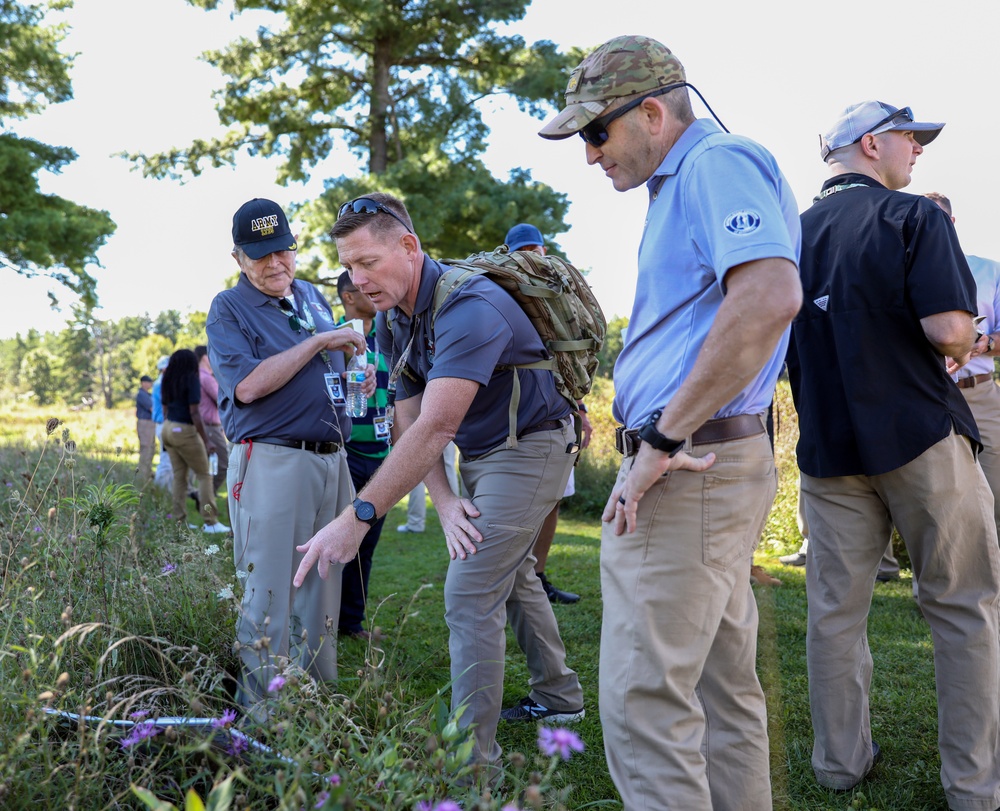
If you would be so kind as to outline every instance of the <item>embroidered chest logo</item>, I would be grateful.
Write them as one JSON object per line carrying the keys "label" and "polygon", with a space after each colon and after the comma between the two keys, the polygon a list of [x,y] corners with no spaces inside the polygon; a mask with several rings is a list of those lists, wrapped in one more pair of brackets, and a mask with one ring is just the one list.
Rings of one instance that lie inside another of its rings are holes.
{"label": "embroidered chest logo", "polygon": [[739,236],[745,235],[757,230],[761,223],[761,216],[756,212],[751,210],[743,209],[732,212],[725,220],[724,225],[727,230],[733,234]]}
{"label": "embroidered chest logo", "polygon": [[819,308],[825,312],[828,311],[829,295],[816,298],[813,303]]}

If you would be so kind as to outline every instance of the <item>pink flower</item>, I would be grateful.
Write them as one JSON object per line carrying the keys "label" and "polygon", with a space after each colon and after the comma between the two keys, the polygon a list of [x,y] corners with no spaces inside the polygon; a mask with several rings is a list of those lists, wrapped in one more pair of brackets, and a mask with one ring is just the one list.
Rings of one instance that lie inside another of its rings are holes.
{"label": "pink flower", "polygon": [[124,749],[128,748],[146,739],[156,736],[161,730],[152,723],[146,722],[136,724],[128,735],[120,740],[120,746]]}
{"label": "pink flower", "polygon": [[277,693],[285,686],[286,680],[282,675],[278,675],[271,680],[268,686],[268,693]]}
{"label": "pink flower", "polygon": [[569,760],[573,752],[583,752],[584,744],[577,734],[565,728],[551,728],[542,726],[539,731],[538,746],[542,753],[548,756],[559,757],[565,761]]}
{"label": "pink flower", "polygon": [[225,711],[219,719],[213,719],[211,726],[216,729],[225,728],[234,722],[236,718],[236,710],[230,709]]}

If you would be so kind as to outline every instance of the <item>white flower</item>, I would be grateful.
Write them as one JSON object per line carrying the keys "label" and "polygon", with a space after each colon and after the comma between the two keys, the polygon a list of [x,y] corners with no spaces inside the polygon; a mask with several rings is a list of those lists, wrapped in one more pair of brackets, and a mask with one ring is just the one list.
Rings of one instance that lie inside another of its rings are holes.
{"label": "white flower", "polygon": [[217,544],[212,544],[205,550],[204,554],[207,556],[212,556],[218,553],[221,550]]}
{"label": "white flower", "polygon": [[227,585],[220,590],[217,595],[219,599],[223,599],[228,600],[234,598],[234,592],[231,587]]}
{"label": "white flower", "polygon": [[246,570],[236,570],[236,576],[239,581],[244,581],[248,578],[249,572]]}

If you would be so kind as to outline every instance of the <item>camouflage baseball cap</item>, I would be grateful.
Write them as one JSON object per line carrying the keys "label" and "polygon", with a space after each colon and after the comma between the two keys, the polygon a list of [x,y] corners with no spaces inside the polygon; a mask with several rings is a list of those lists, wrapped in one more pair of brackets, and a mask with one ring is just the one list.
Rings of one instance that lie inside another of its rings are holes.
{"label": "camouflage baseball cap", "polygon": [[634,35],[617,37],[603,44],[586,57],[570,76],[565,95],[567,106],[538,132],[542,137],[555,140],[570,137],[602,114],[613,100],[641,96],[661,87],[686,81],[684,69],[677,57],[661,43],[648,37]]}

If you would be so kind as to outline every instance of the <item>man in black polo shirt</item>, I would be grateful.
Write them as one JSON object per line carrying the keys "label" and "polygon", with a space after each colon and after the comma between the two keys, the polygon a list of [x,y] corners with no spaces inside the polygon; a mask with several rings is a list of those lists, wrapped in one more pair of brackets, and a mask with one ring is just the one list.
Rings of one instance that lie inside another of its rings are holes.
{"label": "man in black polo shirt", "polygon": [[976,423],[948,371],[967,361],[977,338],[975,285],[949,217],[928,199],[896,191],[908,185],[915,160],[944,124],[914,122],[911,111],[871,100],[847,108],[821,140],[821,155],[832,171],[814,205],[802,215],[803,246],[800,266],[805,302],[793,326],[787,364],[801,432],[797,450],[809,536],[807,661],[814,740],[812,764],[818,783],[833,789],[850,789],[864,778],[881,752],[871,737],[869,703],[872,660],[865,635],[876,570],[894,523],[905,541],[919,588],[919,605],[933,631],[943,785],[950,809],[995,809],[1000,802],[1000,641],[998,625],[1000,558],[990,490],[975,455],[980,446]]}

